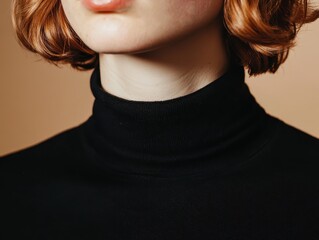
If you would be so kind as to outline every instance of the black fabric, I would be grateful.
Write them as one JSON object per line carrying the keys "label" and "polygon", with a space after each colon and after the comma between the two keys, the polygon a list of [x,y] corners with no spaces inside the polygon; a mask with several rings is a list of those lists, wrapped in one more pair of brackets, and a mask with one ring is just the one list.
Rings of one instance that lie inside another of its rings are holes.
{"label": "black fabric", "polygon": [[98,66],[91,75],[91,89],[95,98],[92,115],[79,125],[61,132],[34,145],[0,157],[0,239],[60,239],[161,240],[196,240],[200,239],[229,240],[266,240],[319,239],[319,139],[296,128],[269,114],[257,102],[245,82],[245,73],[242,66],[232,65],[227,72],[215,81],[190,94],[169,100],[148,102],[125,99],[110,94],[101,87],[100,72]]}

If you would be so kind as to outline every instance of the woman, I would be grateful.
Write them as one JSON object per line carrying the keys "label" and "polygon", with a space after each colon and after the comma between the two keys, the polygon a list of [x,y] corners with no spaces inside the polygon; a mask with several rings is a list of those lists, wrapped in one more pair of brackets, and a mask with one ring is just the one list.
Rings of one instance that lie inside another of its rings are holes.
{"label": "woman", "polygon": [[276,71],[286,59],[301,26],[318,18],[319,11],[311,8],[307,1],[286,0],[195,0],[118,0],[105,1],[89,0],[15,0],[13,4],[13,23],[21,43],[30,50],[39,54],[52,63],[67,63],[80,70],[93,70],[90,81],[92,92],[95,98],[92,115],[83,123],[60,133],[33,146],[2,157],[0,166],[1,192],[0,217],[2,221],[1,239],[88,239],[135,240],[220,239],[266,240],[319,239],[319,140],[269,114],[258,104],[245,83],[244,66],[251,76]]}

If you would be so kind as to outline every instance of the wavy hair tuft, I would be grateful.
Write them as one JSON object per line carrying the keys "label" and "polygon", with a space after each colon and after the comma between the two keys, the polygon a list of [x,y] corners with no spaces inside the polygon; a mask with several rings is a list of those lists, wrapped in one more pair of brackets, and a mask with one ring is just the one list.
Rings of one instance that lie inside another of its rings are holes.
{"label": "wavy hair tuft", "polygon": [[[231,58],[236,60],[238,64],[242,65],[248,69],[249,75],[256,75],[268,72],[275,73],[280,65],[284,63],[288,56],[290,49],[296,45],[295,39],[299,31],[303,24],[312,22],[319,18],[319,10],[311,6],[309,0],[224,0],[224,4],[222,13],[224,35],[227,51]],[[44,59],[56,65],[59,63],[69,64],[74,68],[80,70],[89,70],[98,65],[98,54],[85,45],[73,30],[66,17],[60,0],[12,0],[12,23],[20,45],[35,53],[41,55]]]}

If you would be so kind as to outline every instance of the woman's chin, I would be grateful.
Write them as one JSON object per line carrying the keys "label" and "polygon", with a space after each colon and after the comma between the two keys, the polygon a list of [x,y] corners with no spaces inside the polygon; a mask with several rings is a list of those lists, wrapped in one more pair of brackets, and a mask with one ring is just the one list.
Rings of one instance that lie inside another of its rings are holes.
{"label": "woman's chin", "polygon": [[159,48],[164,44],[158,41],[154,41],[154,39],[146,39],[148,38],[141,39],[138,37],[132,37],[133,35],[127,34],[129,35],[118,34],[120,35],[104,34],[98,33],[96,34],[88,34],[89,38],[84,41],[87,46],[94,51],[100,53],[107,53],[114,54],[119,53],[135,54],[139,53],[148,52]]}

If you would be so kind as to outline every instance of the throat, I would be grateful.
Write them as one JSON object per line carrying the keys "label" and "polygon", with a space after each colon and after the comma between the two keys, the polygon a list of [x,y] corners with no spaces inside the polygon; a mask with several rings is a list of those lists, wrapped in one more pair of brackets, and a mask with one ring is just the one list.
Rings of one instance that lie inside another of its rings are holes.
{"label": "throat", "polygon": [[201,88],[183,96],[161,101],[137,101],[126,99],[110,94],[102,88],[99,68],[95,69],[91,77],[91,89],[95,97],[92,115],[89,120],[85,132],[85,138],[90,149],[95,152],[96,161],[101,167],[131,174],[150,174],[160,176],[174,176],[192,174],[208,171],[219,173],[226,167],[235,166],[246,160],[253,150],[262,144],[267,134],[267,121],[265,111],[255,100],[244,81],[244,70],[241,66],[233,65],[220,77]]}

